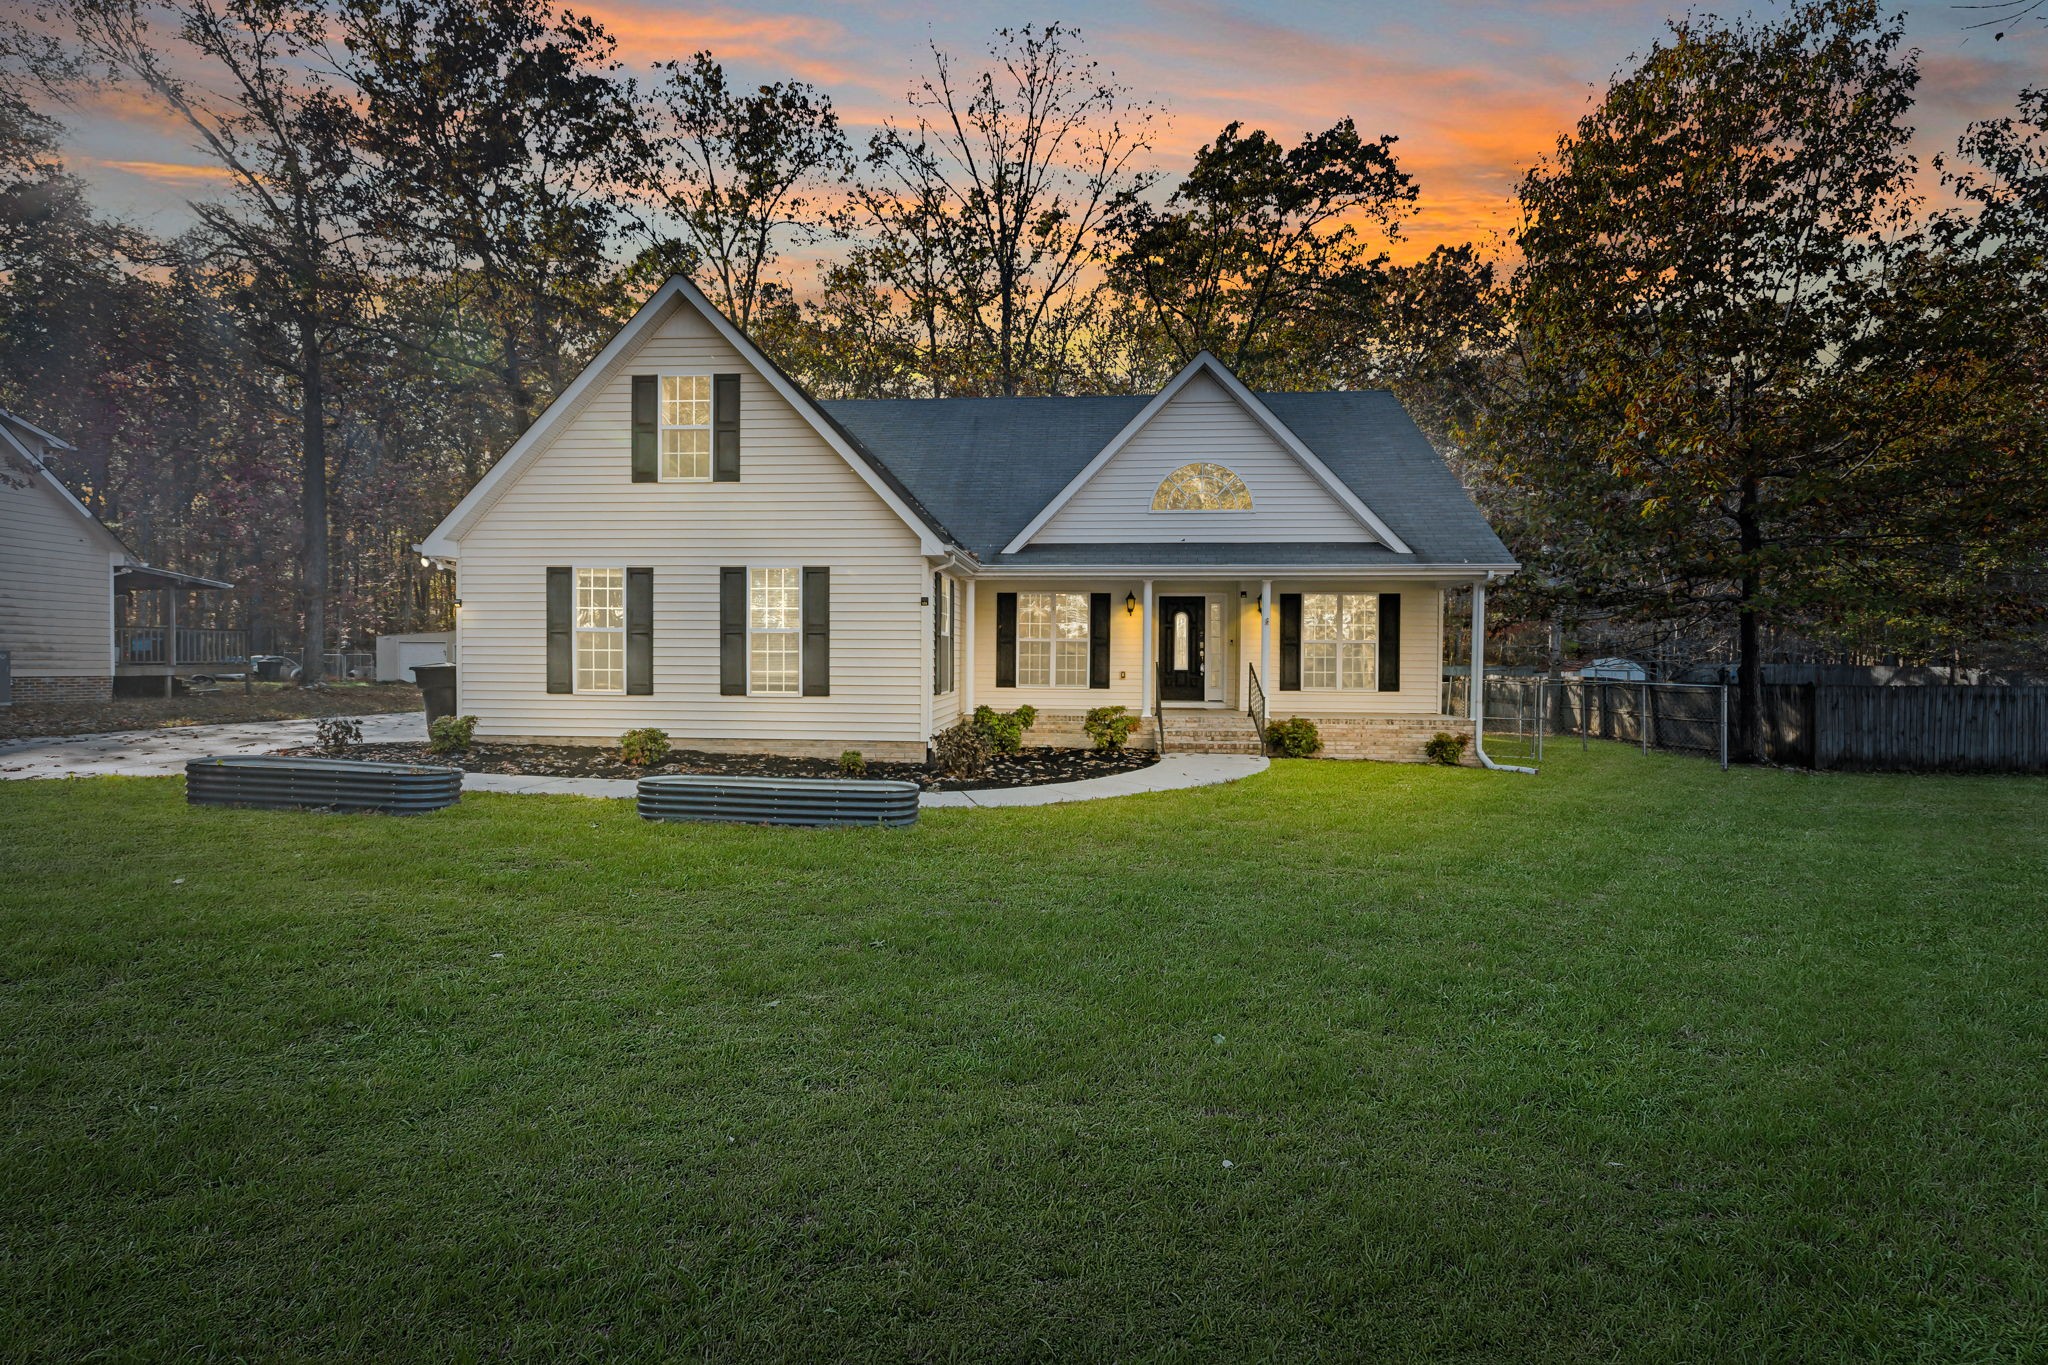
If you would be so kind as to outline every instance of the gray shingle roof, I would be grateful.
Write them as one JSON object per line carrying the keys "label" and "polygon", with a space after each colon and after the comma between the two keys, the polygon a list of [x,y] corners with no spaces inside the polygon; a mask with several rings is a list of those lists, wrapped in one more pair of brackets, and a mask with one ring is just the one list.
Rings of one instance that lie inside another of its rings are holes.
{"label": "gray shingle roof", "polygon": [[1150,400],[1144,397],[981,398],[829,401],[818,404],[966,547],[987,564],[1061,566],[1123,563],[1419,566],[1454,564],[1505,565],[1514,561],[1456,478],[1391,393],[1382,391],[1258,394],[1259,399],[1411,548],[1404,556],[1375,545],[1243,544],[1231,543],[1031,546],[1012,556],[1001,550]]}

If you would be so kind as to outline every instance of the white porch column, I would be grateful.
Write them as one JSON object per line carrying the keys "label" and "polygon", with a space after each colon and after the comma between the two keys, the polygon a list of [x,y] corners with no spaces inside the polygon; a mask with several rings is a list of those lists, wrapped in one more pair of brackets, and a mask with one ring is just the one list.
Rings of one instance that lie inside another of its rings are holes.
{"label": "white porch column", "polygon": [[1472,722],[1473,746],[1476,753],[1482,752],[1483,726],[1483,686],[1486,586],[1482,581],[1473,585],[1471,671],[1468,681],[1468,706]]}
{"label": "white porch column", "polygon": [[976,613],[976,579],[969,577],[964,580],[965,594],[962,645],[964,653],[961,676],[958,682],[962,716],[971,715],[974,708],[975,673],[977,658],[975,651]]}
{"label": "white porch column", "polygon": [[1272,621],[1272,580],[1266,579],[1261,582],[1260,605],[1261,640],[1260,645],[1260,680],[1262,688],[1269,698],[1276,689],[1276,681],[1273,670],[1274,631]]}
{"label": "white porch column", "polygon": [[1150,717],[1155,710],[1156,660],[1156,632],[1154,628],[1154,581],[1146,578],[1142,584],[1141,659],[1141,717]]}

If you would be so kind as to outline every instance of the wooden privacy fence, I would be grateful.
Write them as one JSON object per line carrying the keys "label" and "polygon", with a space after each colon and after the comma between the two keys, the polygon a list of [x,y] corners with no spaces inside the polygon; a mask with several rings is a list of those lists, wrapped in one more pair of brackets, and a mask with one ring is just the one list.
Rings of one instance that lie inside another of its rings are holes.
{"label": "wooden privacy fence", "polygon": [[[1766,684],[1763,701],[1764,750],[1770,762],[1826,770],[2048,772],[2048,686],[1819,684]],[[1611,740],[1640,747],[1726,759],[1739,755],[1739,699],[1733,686],[1560,680],[1495,676],[1485,680],[1486,732],[1498,738],[1519,737],[1541,758],[1545,736]],[[1470,715],[1464,678],[1452,678],[1445,689],[1446,712]]]}
{"label": "wooden privacy fence", "polygon": [[2048,772],[2048,686],[1898,686],[1802,684],[1765,687],[1766,749],[1772,761],[1822,769]]}

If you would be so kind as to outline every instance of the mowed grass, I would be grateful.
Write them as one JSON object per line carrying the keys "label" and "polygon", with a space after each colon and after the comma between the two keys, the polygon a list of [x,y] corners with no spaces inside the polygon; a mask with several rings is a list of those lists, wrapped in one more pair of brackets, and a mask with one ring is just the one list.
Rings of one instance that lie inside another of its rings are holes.
{"label": "mowed grass", "polygon": [[914,830],[829,832],[643,825],[625,803],[482,796],[418,820],[186,808],[174,780],[0,783],[1,1352],[10,1356],[859,1359],[2037,1359],[2048,1350],[2043,1082],[2048,1030],[2048,783],[2020,779],[1801,775],[1556,745],[1540,778],[1414,767],[1294,762],[1232,787],[1041,810],[932,812]]}

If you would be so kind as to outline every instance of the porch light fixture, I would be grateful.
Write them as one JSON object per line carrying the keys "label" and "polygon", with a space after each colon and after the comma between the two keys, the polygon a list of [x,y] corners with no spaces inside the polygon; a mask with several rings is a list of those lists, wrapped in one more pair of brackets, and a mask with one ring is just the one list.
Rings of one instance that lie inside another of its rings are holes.
{"label": "porch light fixture", "polygon": [[1127,616],[1134,615],[1138,605],[1137,599],[1134,594],[1127,592],[1125,603]]}

